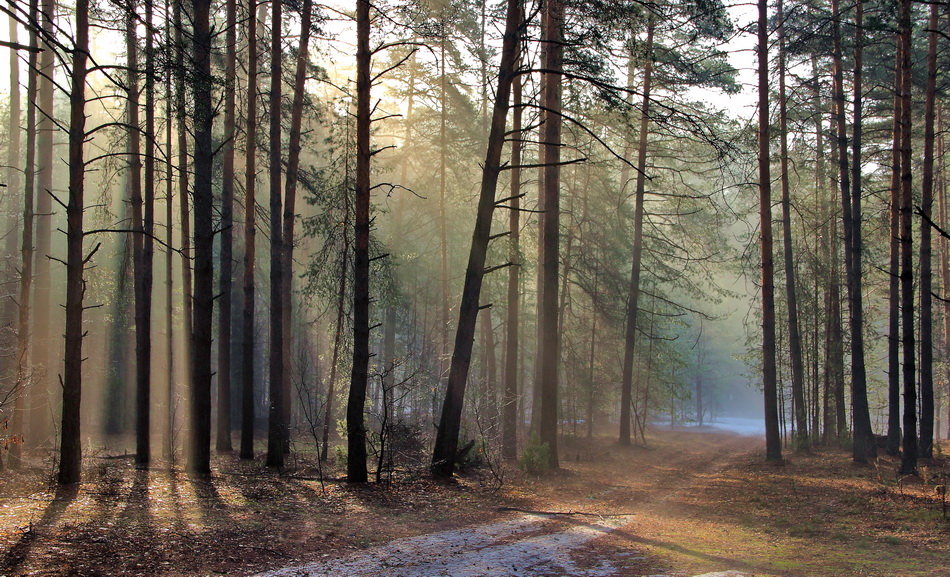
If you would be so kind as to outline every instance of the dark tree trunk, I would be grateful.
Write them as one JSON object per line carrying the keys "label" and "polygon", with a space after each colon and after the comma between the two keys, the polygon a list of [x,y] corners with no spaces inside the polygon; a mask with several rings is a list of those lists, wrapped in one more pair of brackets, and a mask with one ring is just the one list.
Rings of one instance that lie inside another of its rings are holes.
{"label": "dark tree trunk", "polygon": [[[176,413],[177,394],[176,390],[173,313],[174,309],[173,250],[173,174],[174,166],[172,161],[173,137],[173,119],[174,93],[171,67],[167,67],[165,74],[166,125],[165,130],[166,151],[165,176],[165,195],[166,209],[165,216],[166,238],[165,285],[165,315],[167,356],[166,377],[166,395],[167,399],[166,416],[166,432],[164,450],[164,455],[170,465],[175,459]],[[171,38],[171,23],[166,19],[165,30],[166,38]],[[168,14],[172,0],[166,0],[165,5],[166,14]]]}
{"label": "dark tree trunk", "polygon": [[771,192],[769,137],[768,54],[768,9],[766,0],[758,0],[758,92],[759,100],[758,157],[760,204],[760,236],[762,285],[763,345],[763,377],[765,404],[766,460],[776,461],[782,459],[781,440],[778,424],[777,381],[776,363],[773,242],[772,234]]}
{"label": "dark tree trunk", "polygon": [[[507,290],[508,305],[506,322],[504,390],[502,404],[502,454],[505,459],[513,460],[517,458],[518,408],[518,383],[520,295],[521,250],[520,245],[520,221],[522,140],[522,77],[518,76],[513,80],[512,93],[512,122],[511,179],[510,190],[512,199],[509,214],[509,251],[508,255],[510,263]],[[520,68],[521,58],[521,48],[519,44],[517,60],[513,67]]]}
{"label": "dark tree trunk", "polygon": [[917,401],[915,359],[913,263],[912,220],[913,201],[912,184],[912,74],[911,61],[912,41],[911,0],[901,0],[899,7],[899,32],[901,36],[901,172],[901,199],[900,212],[902,327],[904,407],[903,422],[903,450],[900,474],[916,474],[918,453],[917,420]]}
{"label": "dark tree trunk", "polygon": [[791,218],[790,184],[788,154],[787,102],[786,89],[786,49],[783,2],[779,0],[778,4],[777,19],[779,23],[779,115],[781,179],[783,243],[783,249],[788,317],[790,356],[792,372],[792,390],[794,406],[795,428],[795,446],[800,449],[807,447],[809,442],[807,411],[805,397],[804,368],[801,337],[799,323],[798,304]]}
{"label": "dark tree trunk", "polygon": [[255,314],[256,310],[255,292],[256,210],[256,164],[257,142],[257,78],[258,70],[256,1],[250,0],[247,7],[248,77],[245,159],[244,250],[243,286],[242,365],[242,411],[240,459],[254,459],[255,408],[254,397]]}
{"label": "dark tree trunk", "polygon": [[370,0],[357,0],[357,94],[356,137],[357,153],[355,195],[354,303],[353,308],[354,338],[351,380],[346,412],[348,441],[347,478],[350,482],[367,482],[366,447],[366,430],[364,422],[364,412],[368,380],[369,346],[369,247],[370,225],[370,169],[371,153],[370,146],[371,102],[371,54],[369,45],[370,29]]}
{"label": "dark tree trunk", "polygon": [[650,102],[652,86],[653,60],[654,17],[651,13],[648,17],[643,78],[641,113],[640,117],[634,216],[633,247],[630,281],[628,286],[622,374],[619,441],[621,445],[631,445],[631,424],[632,388],[639,309],[640,283],[643,248],[643,228],[646,174],[646,164],[649,129]]}
{"label": "dark tree trunk", "polygon": [[499,175],[501,171],[501,156],[505,135],[505,126],[515,69],[516,55],[520,33],[519,0],[508,0],[500,66],[485,159],[482,170],[482,178],[477,214],[459,310],[459,318],[448,383],[433,454],[432,467],[433,474],[438,477],[449,477],[453,474],[458,445],[465,388],[469,372],[481,287],[485,270],[486,255],[491,233],[491,224]]}
{"label": "dark tree trunk", "polygon": [[925,94],[924,147],[921,202],[920,209],[924,222],[921,227],[920,270],[920,387],[921,404],[919,451],[922,458],[931,458],[933,454],[934,433],[933,348],[932,259],[931,230],[929,224],[931,219],[934,193],[934,159],[936,115],[937,47],[939,29],[938,4],[930,4],[927,77]]}
{"label": "dark tree trunk", "polygon": [[887,454],[895,456],[900,454],[901,432],[900,399],[900,227],[900,206],[901,164],[900,143],[902,59],[901,54],[901,39],[899,33],[896,37],[896,45],[894,113],[892,125],[891,184],[889,214],[889,289],[888,293],[889,307],[888,342],[888,423],[886,449]]}
{"label": "dark tree trunk", "polygon": [[[31,344],[30,325],[34,251],[33,252],[34,199],[36,179],[35,162],[37,131],[36,116],[37,78],[36,69],[38,58],[34,49],[29,55],[26,126],[26,153],[24,175],[21,247],[16,369],[16,387],[11,434],[14,438],[10,450],[8,462],[11,468],[18,468],[21,461],[23,427],[26,407],[26,392],[30,389],[31,361]],[[30,0],[29,19],[34,22],[38,14],[38,0]],[[36,30],[30,27],[29,44],[32,49],[38,47]],[[11,83],[19,100],[19,81]],[[14,70],[19,68],[18,57],[10,61]],[[13,30],[17,26],[12,19]],[[14,129],[19,130],[19,121]],[[15,41],[16,37],[11,34],[11,39]]]}
{"label": "dark tree trunk", "polygon": [[194,334],[193,326],[194,316],[191,253],[191,228],[188,158],[188,136],[189,130],[187,124],[185,54],[187,50],[185,43],[183,4],[184,0],[175,0],[174,16],[176,31],[176,53],[178,74],[177,85],[178,163],[178,183],[180,203],[182,270],[182,294],[185,349],[184,370],[186,387],[190,392],[192,379]]}
{"label": "dark tree trunk", "polygon": [[151,382],[151,318],[153,278],[154,245],[155,147],[154,35],[152,28],[153,2],[148,0],[145,4],[145,29],[146,35],[145,106],[144,193],[141,270],[141,292],[142,302],[136,322],[137,336],[142,335],[141,347],[137,347],[137,390],[136,403],[137,425],[137,465],[147,466],[151,458],[150,432]]}
{"label": "dark tree trunk", "polygon": [[233,450],[231,434],[231,332],[233,265],[233,218],[235,170],[234,166],[235,154],[234,140],[236,133],[236,94],[235,89],[237,49],[236,43],[237,15],[236,0],[226,0],[226,28],[225,81],[230,84],[225,94],[221,197],[221,231],[219,287],[217,385],[217,410],[216,451],[229,452]]}
{"label": "dark tree trunk", "polygon": [[82,381],[83,303],[85,288],[83,270],[87,259],[83,251],[84,176],[85,172],[83,146],[86,138],[85,91],[89,43],[88,0],[77,0],[74,24],[75,47],[72,53],[68,165],[69,169],[69,193],[67,207],[67,263],[64,368],[62,383],[63,399],[58,483],[62,485],[79,483],[81,475],[81,445],[80,416]]}
{"label": "dark tree trunk", "polygon": [[213,150],[212,134],[213,120],[211,63],[212,36],[210,28],[210,0],[193,0],[193,98],[195,104],[194,121],[195,146],[194,159],[195,184],[194,189],[195,246],[194,325],[193,329],[191,405],[192,417],[192,450],[189,457],[189,470],[199,474],[210,474],[211,415],[211,363],[214,289],[213,284],[213,190],[212,186]]}

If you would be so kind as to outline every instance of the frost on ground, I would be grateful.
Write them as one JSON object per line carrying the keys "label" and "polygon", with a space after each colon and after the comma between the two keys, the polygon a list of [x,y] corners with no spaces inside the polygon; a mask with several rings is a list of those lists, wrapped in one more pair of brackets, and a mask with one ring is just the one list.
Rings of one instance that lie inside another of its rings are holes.
{"label": "frost on ground", "polygon": [[575,521],[566,529],[550,526],[551,515],[530,514],[512,520],[397,540],[353,557],[325,561],[263,573],[257,577],[366,577],[373,576],[404,577],[484,577],[562,575],[601,577],[616,574],[616,569],[610,562],[604,561],[592,567],[579,567],[570,554],[583,544],[620,526],[623,522],[617,518],[605,519],[595,517],[582,521]]}

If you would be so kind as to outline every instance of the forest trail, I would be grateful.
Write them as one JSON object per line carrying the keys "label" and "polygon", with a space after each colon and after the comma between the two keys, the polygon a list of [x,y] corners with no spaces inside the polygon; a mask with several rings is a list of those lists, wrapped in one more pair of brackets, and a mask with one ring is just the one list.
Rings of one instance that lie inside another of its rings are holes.
{"label": "forest trail", "polygon": [[[377,576],[398,577],[488,577],[521,576],[526,577],[564,575],[592,577],[609,577],[620,575],[682,576],[687,574],[668,568],[651,567],[645,556],[635,548],[604,543],[605,538],[616,532],[628,535],[637,533],[637,516],[652,514],[669,507],[669,502],[702,480],[729,466],[762,443],[758,438],[727,434],[697,435],[689,450],[676,454],[667,460],[639,462],[636,470],[628,471],[637,478],[614,477],[622,484],[604,483],[599,490],[580,496],[569,490],[561,502],[536,503],[550,506],[536,511],[512,509],[512,517],[501,521],[399,539],[351,556],[324,560],[262,573],[257,577],[364,577]],[[711,577],[748,575],[735,571],[703,574]],[[634,451],[653,451],[635,447]],[[613,474],[618,472],[614,461]]]}

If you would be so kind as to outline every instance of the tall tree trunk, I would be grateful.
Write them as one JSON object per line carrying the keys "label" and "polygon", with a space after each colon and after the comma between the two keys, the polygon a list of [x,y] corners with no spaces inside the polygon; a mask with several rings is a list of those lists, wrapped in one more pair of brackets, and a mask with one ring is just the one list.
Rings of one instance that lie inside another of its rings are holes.
{"label": "tall tree trunk", "polygon": [[233,266],[233,209],[234,205],[235,155],[234,141],[236,133],[236,53],[237,9],[236,0],[226,0],[226,32],[225,77],[229,86],[225,94],[221,197],[221,231],[219,287],[217,383],[217,410],[216,451],[229,452],[233,450],[231,434],[231,334]]}
{"label": "tall tree trunk", "polygon": [[448,111],[445,36],[440,37],[440,55],[439,59],[440,73],[440,117],[439,140],[440,144],[439,191],[440,281],[441,298],[440,319],[439,380],[440,386],[447,378],[445,363],[448,355],[449,325],[449,294],[447,228],[446,205],[447,183],[446,179],[447,167],[446,151],[447,145],[447,117]]}
{"label": "tall tree trunk", "polygon": [[146,306],[144,245],[145,241],[144,203],[141,184],[142,173],[139,66],[137,28],[138,22],[136,1],[130,0],[127,7],[126,22],[126,42],[128,77],[127,102],[127,122],[129,187],[128,195],[132,213],[132,235],[134,276],[135,353],[136,366],[135,379],[136,401],[135,420],[136,453],[135,460],[137,466],[147,466],[149,461],[148,391],[150,364],[150,338]]}
{"label": "tall tree trunk", "polygon": [[151,316],[153,283],[154,237],[155,161],[155,94],[154,35],[152,27],[153,1],[147,1],[145,7],[146,59],[145,82],[145,112],[146,118],[145,129],[144,192],[142,272],[142,290],[141,325],[137,322],[137,334],[144,335],[143,351],[137,361],[137,397],[136,406],[138,428],[137,447],[137,464],[147,466],[149,462],[151,454],[150,438],[151,374]]}
{"label": "tall tree trunk", "polygon": [[[166,102],[165,135],[166,148],[165,179],[165,196],[166,210],[165,214],[166,238],[165,283],[165,315],[167,356],[166,377],[166,395],[167,399],[166,416],[166,432],[164,448],[164,455],[171,466],[175,460],[176,410],[177,395],[176,390],[173,313],[174,309],[173,250],[173,174],[174,166],[172,161],[173,143],[173,120],[174,93],[171,67],[167,67],[165,73],[165,98]],[[171,22],[166,18],[165,35],[167,39],[171,38]],[[170,13],[172,0],[166,0],[165,5],[166,15]]]}
{"label": "tall tree trunk", "polygon": [[183,20],[184,0],[175,0],[174,14],[176,33],[176,56],[178,73],[176,98],[178,143],[178,183],[180,203],[182,271],[182,292],[185,357],[183,361],[186,389],[191,390],[193,360],[194,312],[191,254],[191,226],[188,159],[188,134],[186,100],[186,85],[185,56],[186,50]]}
{"label": "tall tree trunk", "polygon": [[366,447],[366,430],[364,420],[364,412],[368,379],[369,347],[369,247],[370,225],[370,172],[371,150],[370,136],[371,112],[371,54],[369,45],[370,29],[370,0],[357,0],[356,22],[357,26],[357,112],[356,141],[357,153],[355,195],[354,303],[353,307],[354,339],[350,389],[347,404],[347,430],[348,438],[347,479],[351,482],[367,482]]}
{"label": "tall tree trunk", "polygon": [[269,412],[268,440],[266,461],[268,467],[283,467],[284,440],[287,433],[284,418],[284,390],[283,371],[284,367],[283,316],[282,288],[283,278],[281,172],[281,135],[282,53],[281,46],[282,0],[272,0],[271,34],[271,74],[269,108],[269,176],[270,198],[270,303]]}
{"label": "tall tree trunk", "polygon": [[257,80],[258,70],[256,1],[249,0],[247,7],[248,77],[245,159],[244,249],[243,290],[243,300],[244,306],[242,332],[242,411],[240,459],[254,459],[255,407],[254,403],[255,343],[255,316],[256,311],[255,292],[256,210],[256,167],[258,114],[257,109]]}
{"label": "tall tree trunk", "polygon": [[485,272],[486,255],[491,233],[491,224],[499,175],[501,171],[501,157],[505,136],[506,122],[512,83],[516,73],[515,62],[520,33],[519,0],[508,0],[500,66],[485,159],[482,170],[482,178],[478,205],[469,258],[464,282],[452,361],[432,461],[432,473],[438,477],[449,477],[453,474],[458,445],[465,388],[470,364],[482,282]]}
{"label": "tall tree trunk", "polygon": [[862,238],[862,165],[863,83],[863,0],[857,0],[855,6],[854,73],[853,80],[854,108],[852,149],[850,205],[851,211],[849,222],[852,242],[851,275],[849,279],[849,297],[851,302],[852,402],[852,414],[854,430],[853,459],[858,462],[864,462],[876,456],[876,446],[871,425],[867,394],[864,338],[862,272],[863,243]]}
{"label": "tall tree trunk", "polygon": [[782,459],[781,442],[778,424],[776,350],[774,288],[774,266],[772,228],[769,136],[768,55],[768,15],[767,0],[758,0],[758,89],[759,103],[758,154],[760,209],[760,236],[762,285],[763,344],[763,377],[765,405],[766,451],[767,460],[776,461]]}
{"label": "tall tree trunk", "polygon": [[937,45],[939,31],[938,4],[930,4],[927,77],[925,97],[924,140],[924,151],[922,177],[921,213],[924,220],[920,230],[921,241],[920,256],[920,387],[921,404],[919,451],[922,458],[931,458],[933,453],[934,433],[933,349],[932,326],[933,321],[932,288],[932,254],[930,221],[932,213],[934,190],[934,159],[936,115]]}
{"label": "tall tree trunk", "polygon": [[[345,299],[347,290],[348,264],[347,256],[349,252],[348,233],[344,233],[344,248],[340,257],[339,288],[337,303],[337,311],[329,380],[324,411],[324,420],[322,434],[321,461],[326,461],[328,457],[328,449],[331,429],[335,423],[333,405],[335,398],[335,390],[339,360],[339,356],[342,346],[342,339],[345,316]],[[349,210],[347,206],[344,227],[348,231],[349,221],[348,216]]]}
{"label": "tall tree trunk", "polygon": [[782,209],[783,249],[789,334],[790,358],[792,367],[792,391],[794,403],[795,431],[796,435],[795,444],[798,449],[807,447],[809,440],[807,409],[805,398],[804,368],[801,337],[799,325],[798,305],[791,219],[790,182],[788,160],[788,139],[786,81],[786,47],[783,2],[779,0],[777,13],[779,45],[779,115]]}
{"label": "tall tree trunk", "polygon": [[539,440],[548,446],[549,468],[558,469],[558,376],[560,360],[560,336],[558,332],[558,288],[560,217],[559,199],[560,193],[561,97],[561,77],[563,46],[561,33],[564,15],[562,0],[546,0],[544,5],[541,38],[546,47],[543,58],[542,83],[546,85],[542,97],[542,131],[544,175],[543,256],[541,263],[542,285],[542,339],[540,343],[541,371],[541,396]]}
{"label": "tall tree trunk", "polygon": [[899,32],[901,36],[901,70],[902,74],[901,91],[901,212],[900,220],[901,272],[903,367],[904,406],[903,425],[903,450],[900,474],[916,474],[918,453],[917,422],[917,401],[915,359],[913,263],[912,218],[913,201],[912,184],[912,78],[911,58],[912,42],[911,0],[901,0],[899,7]]}
{"label": "tall tree trunk", "polygon": [[[950,300],[946,300],[950,293],[950,249],[950,241],[941,235],[939,239],[941,275],[941,286],[943,293],[943,333],[942,354],[945,359],[950,355]],[[940,226],[947,231],[948,221],[947,192],[947,176],[945,170],[945,162],[944,117],[942,107],[938,107],[937,113],[938,153],[939,165],[938,180],[939,184],[937,197]],[[950,438],[950,364],[947,363],[944,376],[946,389],[947,407],[947,438]]]}
{"label": "tall tree trunk", "polygon": [[[520,296],[520,275],[522,262],[520,244],[521,163],[522,159],[522,77],[518,76],[513,80],[512,93],[512,134],[510,195],[512,199],[509,214],[509,248],[508,257],[510,263],[507,290],[507,300],[508,304],[506,321],[504,390],[502,404],[502,454],[505,459],[513,460],[517,458],[518,408],[518,383]],[[521,47],[519,43],[514,68],[518,69],[521,65]]]}
{"label": "tall tree trunk", "polygon": [[[639,308],[640,284],[643,248],[643,227],[645,196],[647,145],[648,147],[650,103],[652,84],[653,62],[654,14],[648,16],[643,79],[641,112],[640,116],[634,215],[633,248],[630,279],[628,287],[621,389],[620,426],[619,441],[621,445],[631,445],[631,423],[632,387]],[[627,73],[633,72],[630,66]]]}
{"label": "tall tree trunk", "polygon": [[[26,408],[26,392],[30,390],[32,378],[30,324],[31,310],[31,291],[33,278],[34,206],[34,197],[36,185],[35,160],[37,133],[36,105],[37,89],[37,51],[31,50],[28,59],[28,71],[26,130],[26,152],[24,176],[20,274],[17,343],[17,361],[16,387],[11,435],[15,438],[10,446],[9,462],[10,468],[18,468],[21,461],[23,427]],[[38,14],[38,0],[31,0],[29,6],[29,19],[35,21]],[[36,29],[31,27],[29,31],[29,46],[34,49],[38,47]],[[12,31],[17,27],[15,19],[11,19],[11,40],[17,40]],[[18,70],[19,66],[18,59],[11,58],[11,66]],[[19,99],[19,81],[11,83]],[[18,121],[15,130],[20,131]]]}
{"label": "tall tree trunk", "polygon": [[210,474],[211,415],[211,363],[214,289],[213,284],[213,198],[212,175],[214,152],[212,138],[213,118],[211,60],[212,38],[210,27],[210,0],[193,0],[193,83],[195,151],[194,156],[195,183],[194,188],[195,250],[194,289],[194,316],[192,356],[192,449],[188,468],[195,473]]}
{"label": "tall tree trunk", "polygon": [[[20,178],[21,130],[21,102],[19,72],[20,66],[18,52],[18,23],[14,15],[9,16],[9,40],[14,46],[9,48],[10,81],[7,162],[5,174],[6,193],[6,202],[5,211],[8,215],[10,230],[4,241],[4,253],[7,258],[6,281],[12,285],[17,282],[16,257],[18,237],[16,233],[18,226],[18,216],[22,211],[23,206],[17,206],[17,195],[21,194]],[[17,380],[17,361],[15,357],[9,357],[0,361],[4,379],[9,378],[13,384],[12,399],[15,405],[23,392]],[[12,298],[5,298],[2,307],[1,323],[12,328],[16,325],[16,314],[17,301]]]}
{"label": "tall tree trunk", "polygon": [[897,33],[894,92],[894,113],[892,125],[891,184],[889,214],[889,289],[888,293],[889,307],[888,342],[888,423],[886,449],[887,454],[894,456],[899,455],[901,439],[900,393],[900,232],[901,148],[900,139],[902,90],[901,86],[902,74],[901,37]]}
{"label": "tall tree trunk", "polygon": [[[283,307],[283,340],[284,358],[283,379],[284,411],[283,420],[286,427],[291,425],[292,374],[290,363],[293,339],[291,321],[293,305],[293,264],[296,193],[300,159],[302,123],[307,68],[309,64],[309,43],[311,35],[313,5],[312,0],[304,0],[301,10],[301,33],[296,65],[290,127],[284,207],[283,212],[283,280],[281,288]],[[283,441],[288,446],[289,437]]]}
{"label": "tall tree trunk", "polygon": [[[54,125],[54,49],[42,41],[38,69],[39,113],[37,132],[37,183],[35,244],[36,252],[34,295],[33,350],[34,377],[31,387],[29,430],[27,445],[36,447],[50,439],[52,428],[49,387],[56,369],[50,351],[55,349],[52,339],[51,314],[53,307],[51,295],[51,273],[50,262],[52,235],[52,199],[54,159],[53,142],[57,129]],[[55,0],[43,0],[40,5],[41,12],[42,38],[51,38],[55,36]]]}
{"label": "tall tree trunk", "polygon": [[62,383],[63,399],[58,483],[62,485],[79,483],[81,475],[81,445],[80,416],[82,383],[83,303],[85,288],[83,269],[88,259],[83,252],[84,175],[85,171],[83,148],[86,137],[85,90],[89,44],[88,0],[77,0],[74,24],[75,43],[72,55],[68,164],[69,168],[69,194],[67,206],[67,263],[64,368]]}

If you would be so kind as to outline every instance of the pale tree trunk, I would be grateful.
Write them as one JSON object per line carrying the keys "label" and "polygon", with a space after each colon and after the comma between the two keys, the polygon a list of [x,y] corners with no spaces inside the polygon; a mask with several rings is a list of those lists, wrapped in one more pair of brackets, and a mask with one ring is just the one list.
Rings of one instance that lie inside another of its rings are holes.
{"label": "pale tree trunk", "polygon": [[[285,427],[289,427],[291,423],[292,377],[291,355],[293,338],[292,329],[293,291],[293,265],[296,193],[300,159],[302,123],[307,67],[309,63],[309,43],[311,35],[313,5],[312,0],[304,0],[301,9],[301,34],[296,64],[290,128],[283,214],[283,248],[282,261],[283,276],[281,289],[283,305],[283,348],[284,352],[283,383],[284,408],[283,419]],[[285,440],[285,448],[289,447],[289,435]]]}
{"label": "pale tree trunk", "polygon": [[224,141],[222,145],[221,230],[219,287],[217,383],[217,410],[216,451],[229,452],[233,450],[231,434],[231,332],[233,265],[233,219],[235,171],[234,167],[235,155],[234,141],[236,133],[236,53],[237,9],[236,0],[226,0],[226,28],[225,81],[230,85],[225,92],[224,115]]}
{"label": "pale tree trunk", "polygon": [[255,318],[256,314],[255,292],[256,210],[256,167],[258,114],[257,109],[257,80],[258,70],[256,1],[250,0],[247,6],[248,76],[245,159],[244,248],[243,288],[242,363],[242,411],[240,459],[254,459],[255,408],[254,404],[255,340]]}
{"label": "pale tree trunk", "polygon": [[934,2],[930,7],[927,79],[925,92],[924,145],[921,204],[920,209],[924,222],[921,226],[920,270],[920,388],[921,404],[919,449],[921,458],[930,459],[933,454],[934,430],[933,349],[932,324],[933,320],[932,289],[932,251],[930,222],[932,213],[934,192],[934,159],[936,115],[937,47],[939,30],[938,5]]}
{"label": "pale tree trunk", "polygon": [[[24,175],[21,250],[17,343],[16,392],[11,430],[14,441],[10,446],[9,463],[11,468],[18,468],[21,462],[23,426],[26,408],[26,393],[31,387],[32,370],[31,363],[31,337],[30,333],[31,297],[34,253],[33,248],[35,176],[35,160],[37,135],[36,114],[37,79],[36,68],[38,59],[36,50],[32,50],[29,55],[27,97],[26,132],[27,137]],[[30,0],[29,19],[35,22],[38,12],[38,0]],[[30,27],[29,46],[34,49],[38,47],[36,30]],[[16,70],[19,66],[18,59],[11,58],[11,66]],[[17,26],[15,20],[11,18],[11,26],[14,31]],[[13,83],[18,97],[19,81]],[[11,29],[11,40],[16,40]]]}
{"label": "pale tree trunk", "polygon": [[193,289],[191,256],[191,226],[188,159],[188,134],[186,100],[185,68],[186,64],[185,57],[186,49],[183,22],[183,0],[175,0],[174,14],[176,33],[176,66],[179,71],[177,82],[176,96],[178,151],[177,167],[178,171],[178,185],[180,202],[182,273],[183,330],[185,343],[183,364],[185,377],[184,382],[186,389],[191,390],[192,373],[194,304],[192,293]]}
{"label": "pale tree trunk", "polygon": [[446,204],[447,184],[446,180],[447,164],[446,156],[447,138],[446,134],[447,120],[447,83],[446,68],[445,35],[440,40],[440,55],[439,59],[440,73],[440,119],[439,138],[440,146],[439,189],[439,205],[440,281],[441,298],[440,321],[439,381],[440,385],[447,379],[446,368],[446,362],[448,354],[449,312],[448,256],[447,233]]}
{"label": "pale tree trunk", "polygon": [[[8,217],[7,224],[10,230],[6,235],[4,253],[8,263],[5,273],[7,282],[11,284],[17,283],[17,272],[15,262],[18,238],[16,233],[19,228],[18,216],[23,206],[17,206],[17,195],[21,194],[20,180],[21,124],[21,102],[19,72],[18,39],[18,20],[11,15],[9,19],[10,42],[14,45],[9,48],[10,81],[7,162],[5,178],[6,190],[6,202],[5,211]],[[4,379],[9,378],[13,383],[12,399],[15,404],[22,395],[17,379],[17,364],[16,357],[0,360]],[[7,297],[2,304],[2,324],[12,327],[16,324],[16,314],[17,300]],[[2,468],[2,459],[0,459],[0,468]]]}
{"label": "pale tree trunk", "polygon": [[371,55],[369,43],[371,21],[369,0],[357,0],[356,22],[357,26],[357,85],[356,144],[357,152],[355,194],[355,232],[353,325],[354,335],[351,380],[346,412],[348,441],[347,470],[347,480],[351,482],[367,482],[366,447],[366,429],[364,421],[364,413],[368,380],[369,346],[369,247],[370,225],[370,175],[371,147],[370,139],[371,109]]}
{"label": "pale tree trunk", "polygon": [[763,339],[763,374],[766,438],[766,459],[772,461],[782,460],[781,441],[778,423],[775,317],[774,290],[774,264],[772,230],[769,133],[768,56],[768,9],[766,0],[758,0],[758,90],[759,102],[758,153],[760,220],[761,276]]}
{"label": "pale tree trunk", "polygon": [[211,60],[212,38],[210,27],[210,0],[193,0],[193,12],[191,16],[194,23],[193,42],[193,84],[195,149],[194,154],[194,205],[195,231],[194,316],[192,358],[191,410],[192,414],[192,450],[189,456],[189,470],[199,474],[210,474],[211,415],[211,363],[214,289],[213,284],[213,198],[212,175],[214,152],[212,138],[213,118]]}
{"label": "pale tree trunk", "polygon": [[542,40],[546,45],[542,65],[547,72],[542,73],[542,82],[545,86],[541,102],[542,112],[542,159],[544,176],[543,255],[541,263],[542,286],[541,299],[542,306],[540,354],[541,362],[541,395],[539,440],[548,446],[549,456],[548,468],[558,469],[558,384],[560,337],[558,330],[558,287],[560,216],[559,198],[560,194],[561,90],[563,7],[561,0],[546,0],[542,17]]}
{"label": "pale tree trunk", "polygon": [[888,422],[886,450],[887,454],[895,456],[900,454],[901,432],[900,401],[900,243],[900,202],[901,170],[900,138],[902,62],[900,35],[897,33],[894,92],[894,110],[892,126],[891,182],[889,214],[889,286],[888,290],[889,312],[888,335]]}
{"label": "pale tree trunk", "polygon": [[[633,250],[631,261],[631,273],[628,287],[626,319],[624,338],[624,351],[621,386],[620,429],[619,441],[621,445],[631,445],[631,422],[632,388],[637,330],[637,318],[639,314],[640,283],[643,248],[643,229],[646,174],[646,164],[649,129],[650,102],[652,86],[653,62],[654,15],[648,15],[646,45],[646,59],[644,63],[641,112],[640,116],[634,215]],[[632,74],[632,65],[627,71]]]}
{"label": "pale tree trunk", "polygon": [[85,289],[83,270],[87,260],[83,250],[84,175],[85,171],[83,148],[86,136],[85,91],[89,43],[88,0],[77,0],[74,24],[75,48],[72,53],[72,68],[70,78],[70,113],[68,158],[69,172],[69,193],[67,207],[67,262],[64,367],[62,382],[63,399],[58,483],[62,485],[79,483],[81,475],[81,448],[80,413],[82,384],[83,300]]}
{"label": "pale tree trunk", "polygon": [[783,2],[778,3],[777,19],[779,23],[779,117],[782,206],[783,249],[787,304],[790,354],[792,369],[792,391],[794,404],[796,447],[800,449],[807,447],[809,440],[808,423],[805,396],[804,369],[801,337],[799,323],[798,305],[791,219],[790,183],[788,156],[787,102],[786,89],[786,49]]}
{"label": "pale tree trunk", "polygon": [[519,0],[508,0],[500,66],[485,159],[482,170],[482,178],[477,213],[459,310],[459,318],[449,376],[432,461],[432,473],[438,477],[449,477],[453,474],[458,445],[465,388],[469,371],[487,250],[490,239],[492,218],[499,175],[501,171],[501,157],[505,136],[506,122],[512,83],[516,73],[515,63],[519,37]]}
{"label": "pale tree trunk", "polygon": [[913,203],[912,182],[912,78],[911,58],[912,42],[911,0],[901,0],[899,7],[899,32],[901,36],[901,70],[902,74],[901,91],[901,213],[900,217],[902,328],[904,405],[901,474],[916,474],[918,453],[917,422],[917,402],[915,357],[913,261],[912,220]]}

